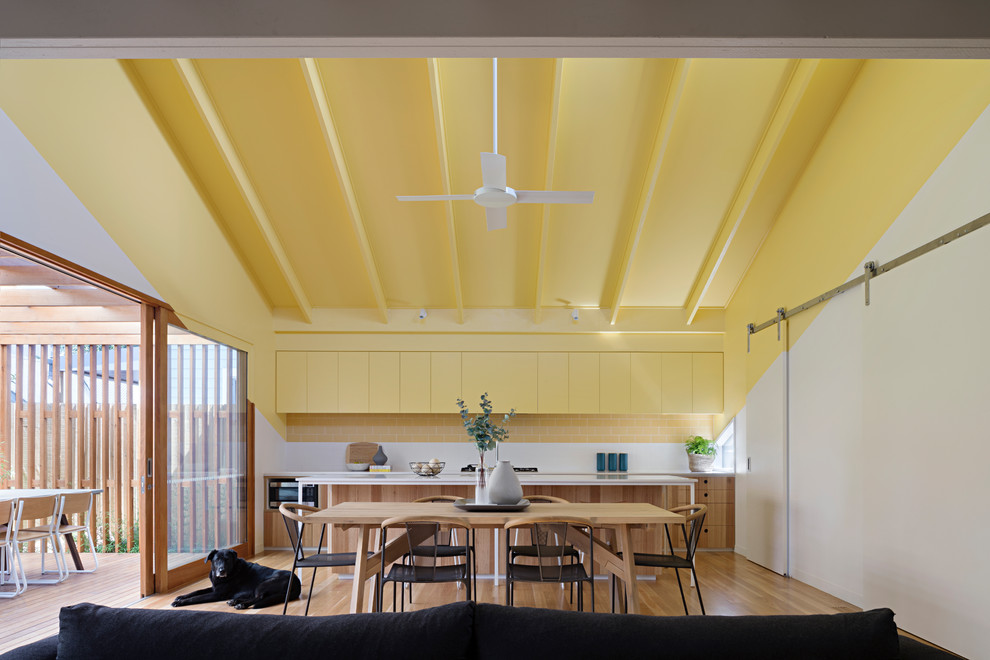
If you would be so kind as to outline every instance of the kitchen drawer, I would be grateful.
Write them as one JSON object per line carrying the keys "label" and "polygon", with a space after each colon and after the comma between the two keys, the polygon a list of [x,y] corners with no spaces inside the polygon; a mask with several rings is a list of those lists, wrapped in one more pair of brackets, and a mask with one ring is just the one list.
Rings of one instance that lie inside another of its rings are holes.
{"label": "kitchen drawer", "polygon": [[[698,549],[732,549],[734,546],[734,526],[730,525],[712,525],[704,524],[698,545]],[[671,537],[675,549],[680,549],[684,548],[683,536],[679,529],[675,528],[671,528]]]}

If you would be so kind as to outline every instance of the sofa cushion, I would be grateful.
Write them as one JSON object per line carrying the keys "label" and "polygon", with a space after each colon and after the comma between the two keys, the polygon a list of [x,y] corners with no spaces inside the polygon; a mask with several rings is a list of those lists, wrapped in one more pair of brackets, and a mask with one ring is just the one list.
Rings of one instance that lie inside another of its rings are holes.
{"label": "sofa cushion", "polygon": [[898,637],[891,609],[881,609],[849,614],[786,616],[723,616],[661,617],[621,614],[583,613],[477,604],[475,614],[474,650],[478,660],[510,658],[517,660],[542,660],[559,657],[568,659],[620,657],[698,659],[796,658],[811,659],[877,659],[898,657]]}
{"label": "sofa cushion", "polygon": [[53,636],[31,643],[19,647],[0,655],[0,660],[55,660],[57,650],[58,638],[57,634]]}
{"label": "sofa cushion", "polygon": [[470,650],[474,604],[462,602],[410,613],[359,614],[319,617],[244,614],[198,611],[120,609],[86,604],[61,609],[58,660],[89,660],[121,658],[203,660],[226,658],[270,660],[274,657],[307,658],[335,657],[339,658],[376,657],[398,659],[464,658]]}

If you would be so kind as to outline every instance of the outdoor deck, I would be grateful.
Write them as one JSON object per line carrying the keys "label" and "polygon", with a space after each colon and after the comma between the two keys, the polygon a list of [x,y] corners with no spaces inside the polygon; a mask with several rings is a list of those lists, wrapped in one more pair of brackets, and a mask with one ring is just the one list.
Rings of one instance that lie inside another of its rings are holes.
{"label": "outdoor deck", "polygon": [[[119,607],[167,609],[176,593],[183,593],[209,585],[206,579],[170,593],[140,599],[138,593],[138,554],[133,554],[101,555],[100,570],[91,574],[73,574],[60,585],[33,585],[20,597],[0,601],[0,652],[57,633],[58,611],[64,605],[87,602]],[[726,615],[759,614],[803,614],[859,611],[856,607],[800,582],[779,576],[729,552],[699,553],[697,563],[707,613]],[[325,615],[347,613],[352,582],[321,569],[317,575],[310,615]],[[656,582],[640,582],[643,613],[658,615],[679,615],[683,613],[674,575],[667,574]],[[564,591],[557,585],[517,586],[516,601],[518,605],[571,609]],[[416,588],[413,610],[436,605],[465,597],[452,585],[421,585]],[[480,580],[479,601],[504,603],[504,582],[496,588],[490,580]],[[282,551],[261,554],[253,560],[278,568],[291,568],[291,553]],[[596,611],[608,611],[609,595],[606,581],[596,583]],[[223,603],[195,606],[191,609],[236,612]],[[29,575],[37,573],[40,565],[36,557],[29,557],[26,567]],[[303,614],[305,599],[290,604],[289,614]],[[688,605],[692,613],[699,612],[696,595],[693,590],[688,596]],[[248,610],[243,613],[281,614],[280,607],[263,610]],[[386,610],[391,610],[390,588],[385,597]],[[586,607],[591,605],[586,595]]]}

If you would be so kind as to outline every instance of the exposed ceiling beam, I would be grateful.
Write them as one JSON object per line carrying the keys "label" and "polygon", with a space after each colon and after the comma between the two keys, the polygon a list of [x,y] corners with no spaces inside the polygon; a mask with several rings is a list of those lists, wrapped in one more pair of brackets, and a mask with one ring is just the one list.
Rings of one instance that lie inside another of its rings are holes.
{"label": "exposed ceiling beam", "polygon": [[687,324],[692,323],[740,227],[744,220],[750,204],[768,168],[818,65],[820,60],[795,60],[781,96],[750,162],[738,186],[732,201],[721,221],[719,231],[700,272],[694,283],[685,308],[687,312]]}
{"label": "exposed ceiling beam", "polygon": [[33,286],[77,286],[83,284],[80,280],[43,265],[31,264],[25,260],[21,260],[21,263],[8,265],[0,264],[0,286],[28,285]]}
{"label": "exposed ceiling beam", "polygon": [[[547,163],[544,190],[552,190],[554,172],[560,97],[562,78],[563,58],[555,58],[554,63],[554,77],[549,130]],[[538,323],[542,322],[543,306],[543,296],[549,236],[549,216],[551,205],[544,203],[540,223],[540,238],[534,313],[534,321]]]}
{"label": "exposed ceiling beam", "polygon": [[627,240],[619,275],[610,305],[610,324],[615,325],[621,304],[621,300],[628,280],[636,250],[639,242],[659,176],[678,108],[689,73],[691,60],[681,59],[676,62],[668,87],[663,109],[654,139],[651,155],[651,168],[642,188],[633,222]]}
{"label": "exposed ceiling beam", "polygon": [[337,175],[356,237],[382,322],[388,323],[388,312],[384,290],[357,201],[329,101],[319,68],[315,60],[311,58],[302,58],[301,62],[303,74],[315,108],[323,136]]}
{"label": "exposed ceiling beam", "polygon": [[[438,59],[429,57],[427,61],[428,68],[436,134],[444,195],[451,195],[451,190],[449,160],[446,137],[442,88],[438,68]],[[448,200],[445,204],[448,237],[451,255],[455,302],[458,323],[464,323],[464,316],[462,286],[453,210],[453,204]]]}
{"label": "exposed ceiling beam", "polygon": [[194,62],[188,59],[176,59],[175,63],[176,69],[214,142],[221,156],[250,211],[252,218],[289,289],[301,314],[308,323],[312,318],[312,308],[310,303],[258,194]]}

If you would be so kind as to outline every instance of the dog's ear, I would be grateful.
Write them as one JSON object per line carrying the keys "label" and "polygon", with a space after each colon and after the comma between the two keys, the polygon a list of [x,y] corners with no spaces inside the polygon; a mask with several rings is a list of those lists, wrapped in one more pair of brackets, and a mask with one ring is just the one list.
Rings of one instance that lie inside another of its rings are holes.
{"label": "dog's ear", "polygon": [[214,557],[217,553],[217,549],[213,549],[209,554],[204,561],[204,563],[206,563],[211,562]]}

